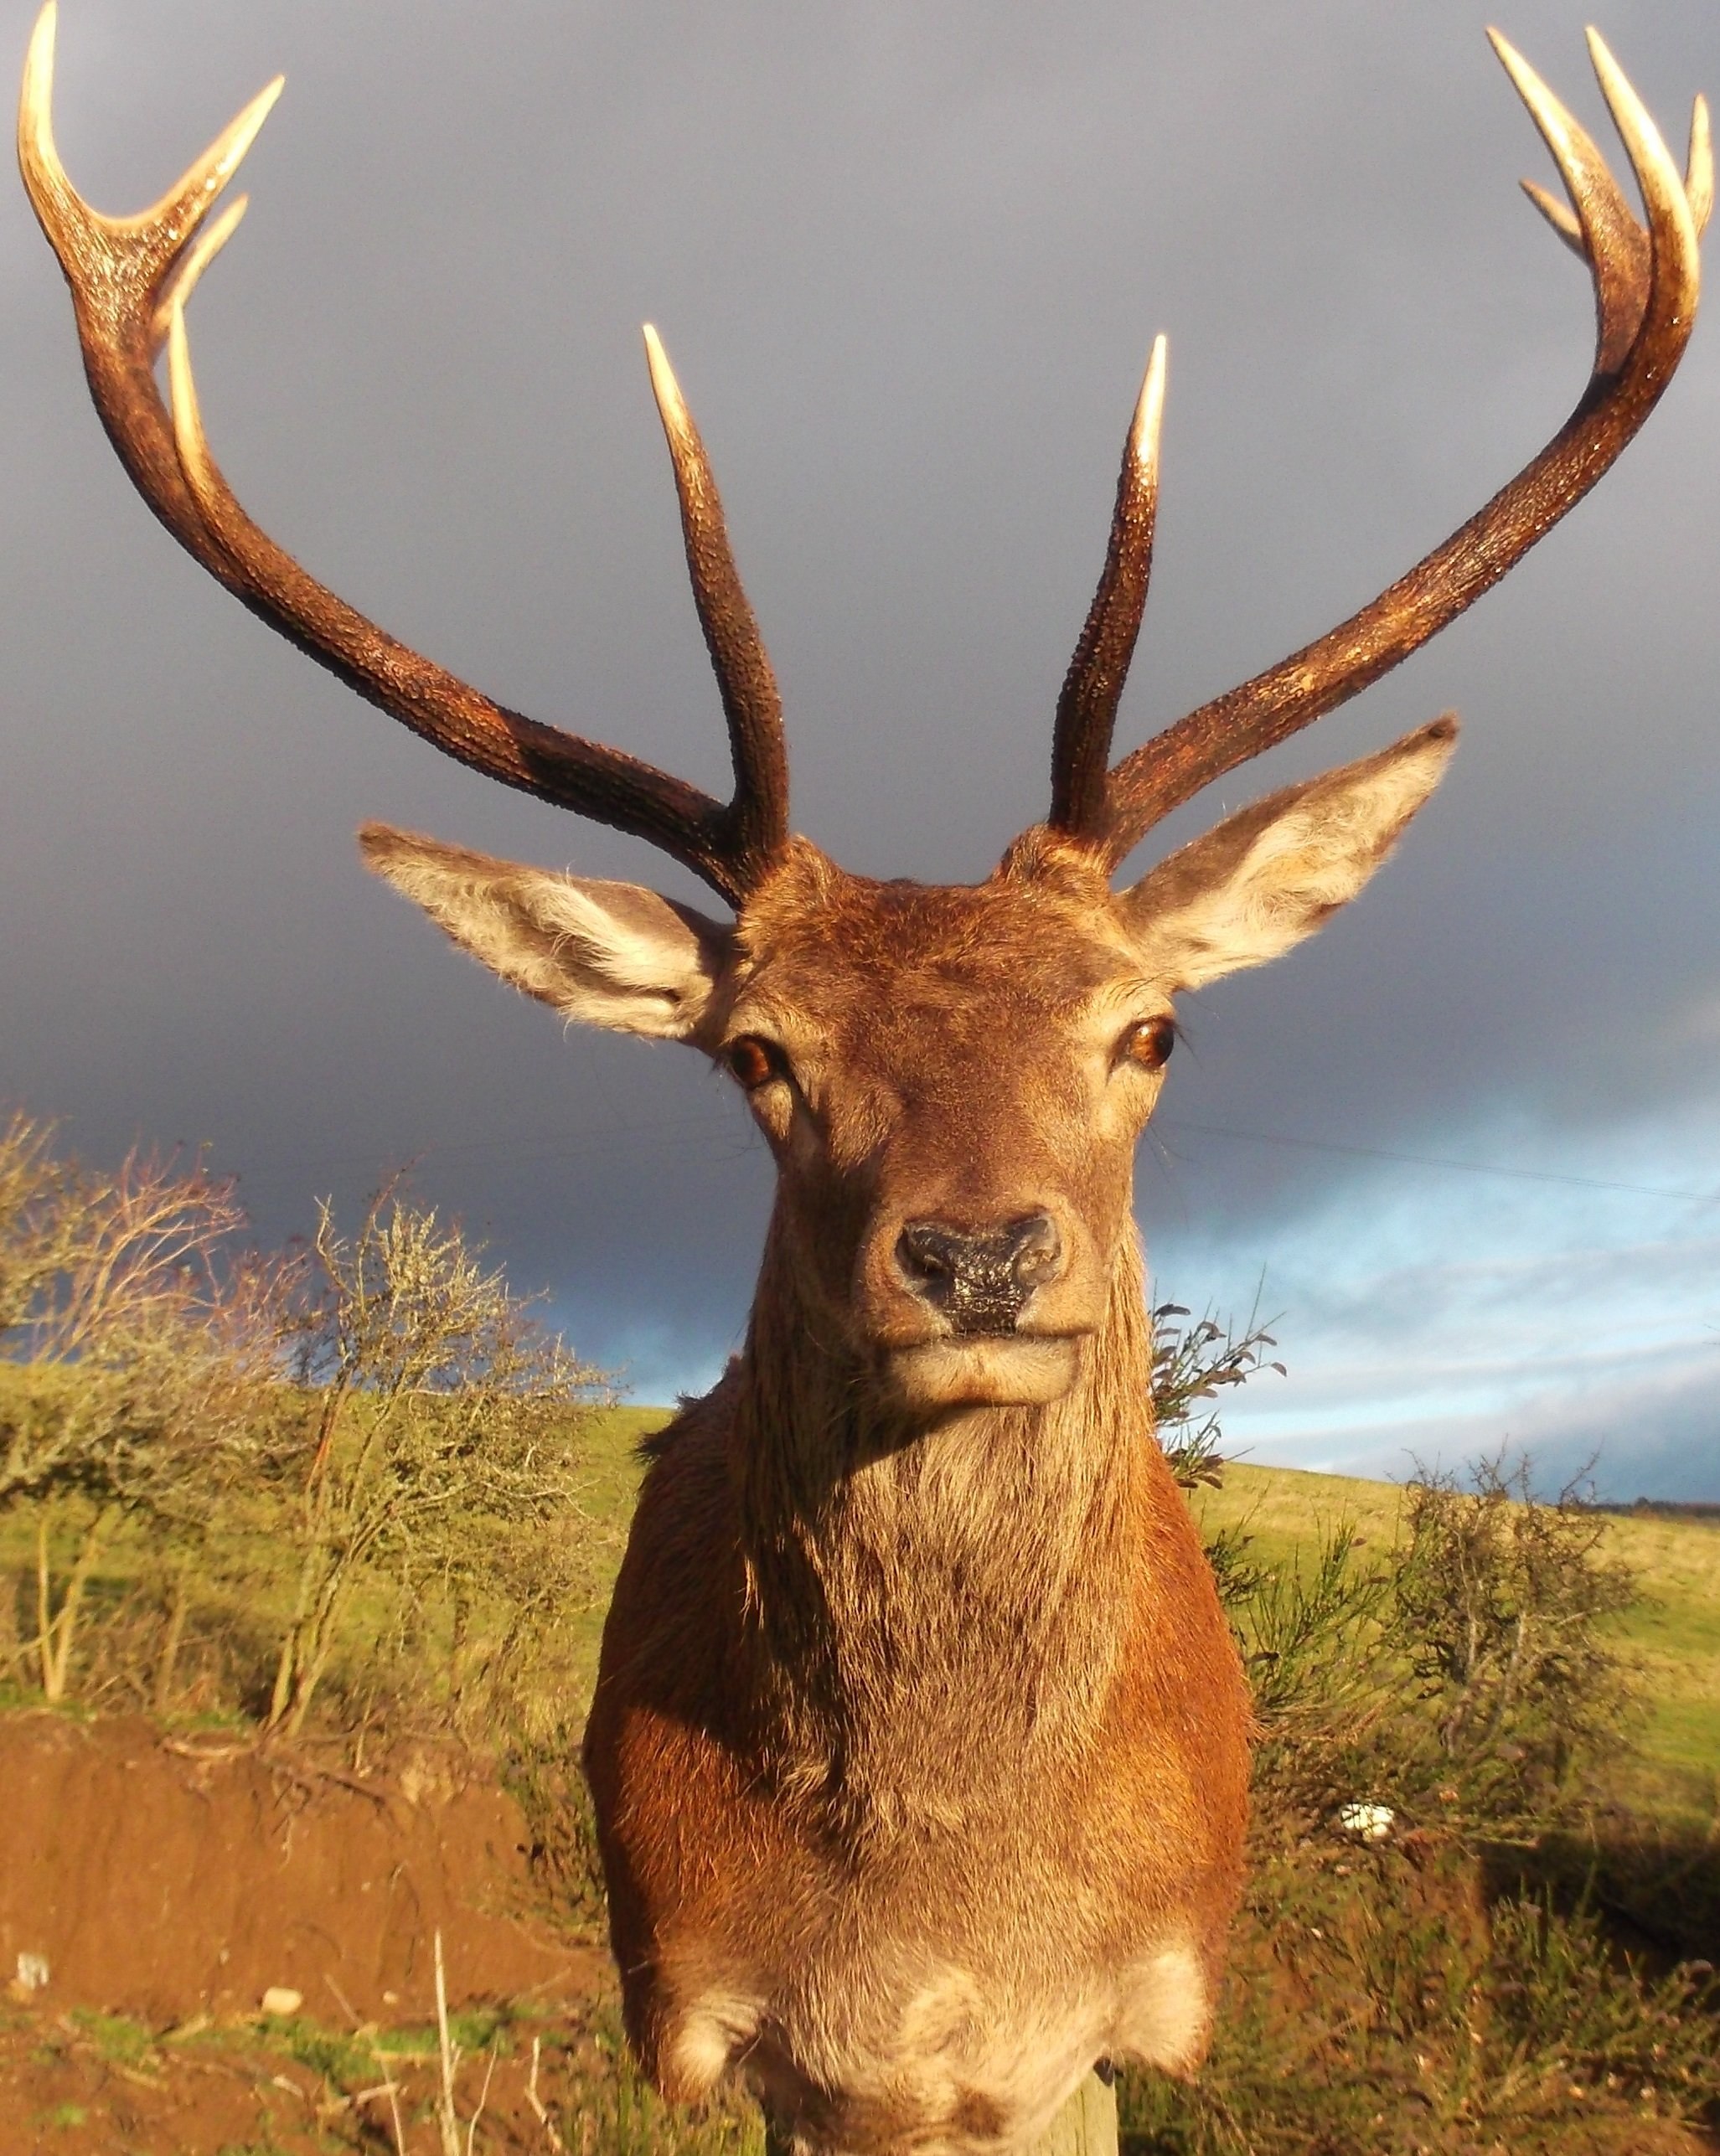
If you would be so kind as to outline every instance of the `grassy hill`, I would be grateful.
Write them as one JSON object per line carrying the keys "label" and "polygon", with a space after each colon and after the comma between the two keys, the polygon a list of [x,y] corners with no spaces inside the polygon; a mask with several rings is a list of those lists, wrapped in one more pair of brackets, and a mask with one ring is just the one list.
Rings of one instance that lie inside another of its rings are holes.
{"label": "grassy hill", "polygon": [[[1637,1794],[1707,1820],[1720,1814],[1720,1525],[1702,1520],[1635,1514],[1608,1517],[1607,1548],[1629,1565],[1640,1581],[1641,1599],[1619,1624],[1622,1637],[1640,1669],[1649,1712],[1642,1744],[1645,1767],[1656,1786]],[[1192,1506],[1205,1534],[1237,1529],[1250,1538],[1250,1556],[1275,1565],[1305,1563],[1340,1524],[1356,1527],[1363,1558],[1388,1552],[1401,1534],[1402,1491],[1393,1484],[1280,1468],[1232,1464],[1221,1488],[1196,1493]],[[642,1470],[638,1446],[670,1416],[667,1408],[622,1406],[594,1416],[590,1432],[586,1502],[607,1545],[600,1560],[607,1569],[617,1565]],[[122,1536],[108,1552],[92,1590],[101,1602],[112,1602],[149,1572],[149,1551]],[[0,1520],[0,1569],[21,1584],[34,1562],[28,1521],[15,1513]],[[258,1615],[283,1601],[287,1581],[273,1577],[266,1550],[254,1550],[244,1598]],[[581,1622],[578,1659],[586,1680],[594,1674],[607,1590],[606,1570],[593,1607]],[[361,1661],[369,1645],[369,1611],[361,1604],[341,1658]]]}

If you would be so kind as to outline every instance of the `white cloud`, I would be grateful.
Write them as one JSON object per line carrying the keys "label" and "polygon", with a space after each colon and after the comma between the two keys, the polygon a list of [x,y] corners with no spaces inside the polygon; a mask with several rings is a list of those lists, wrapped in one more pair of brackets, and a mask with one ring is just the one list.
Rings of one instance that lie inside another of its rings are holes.
{"label": "white cloud", "polygon": [[[1613,1494],[1713,1495],[1720,1487],[1720,1194],[1705,1201],[1657,1194],[1713,1185],[1720,1146],[1711,1110],[1692,1109],[1680,1121],[1588,1134],[1567,1146],[1546,1182],[1397,1163],[1348,1178],[1333,1197],[1279,1226],[1264,1251],[1260,1308],[1274,1315],[1289,1381],[1262,1378],[1227,1413],[1229,1444],[1253,1457],[1340,1472],[1403,1475],[1414,1458],[1453,1465],[1505,1446],[1535,1455],[1542,1479],[1558,1481],[1595,1453],[1599,1483]],[[1234,1252],[1173,1240],[1161,1253],[1160,1278],[1187,1301],[1202,1277],[1216,1278],[1220,1308],[1244,1308],[1255,1294],[1254,1277],[1237,1278]],[[1454,1158],[1503,1162],[1512,1158],[1497,1131],[1450,1142]]]}

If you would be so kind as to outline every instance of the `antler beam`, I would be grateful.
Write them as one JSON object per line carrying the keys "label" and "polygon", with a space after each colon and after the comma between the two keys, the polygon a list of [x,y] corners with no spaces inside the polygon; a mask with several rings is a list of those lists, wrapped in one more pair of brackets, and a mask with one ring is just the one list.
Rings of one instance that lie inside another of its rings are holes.
{"label": "antler beam", "polygon": [[1655,125],[1598,34],[1588,32],[1591,59],[1643,197],[1648,225],[1639,224],[1593,141],[1501,35],[1488,34],[1559,167],[1573,210],[1525,182],[1532,199],[1591,268],[1597,308],[1596,353],[1589,381],[1569,420],[1537,456],[1444,544],[1346,622],[1260,675],[1187,714],[1102,776],[1122,677],[1140,619],[1150,558],[1156,456],[1143,465],[1139,414],[1129,435],[1106,570],[1059,706],[1054,749],[1052,827],[1083,840],[1113,869],[1150,828],[1211,782],[1317,720],[1406,658],[1489,589],[1595,484],[1647,418],[1679,363],[1693,326],[1699,291],[1699,238],[1712,205],[1713,177],[1706,101],[1696,100],[1686,174],[1682,182]]}
{"label": "antler beam", "polygon": [[[690,571],[728,723],[736,787],[727,804],[640,760],[504,708],[393,638],[315,580],[249,518],[215,465],[203,433],[191,372],[184,308],[199,276],[235,228],[246,204],[242,197],[201,229],[280,93],[279,78],[256,97],[154,207],[135,217],[111,218],[94,211],[72,188],[54,147],[50,114],[56,6],[47,0],[32,36],[19,113],[18,152],[26,188],[70,286],[87,378],[99,415],[133,483],[173,536],[251,611],[364,696],[448,755],[505,783],[650,841],[738,905],[762,876],[788,833],[787,770],[780,705],[767,658],[735,569],[710,464],[653,331],[646,334],[653,382],[674,464]],[[154,368],[164,343],[168,348],[171,408],[163,401]]]}

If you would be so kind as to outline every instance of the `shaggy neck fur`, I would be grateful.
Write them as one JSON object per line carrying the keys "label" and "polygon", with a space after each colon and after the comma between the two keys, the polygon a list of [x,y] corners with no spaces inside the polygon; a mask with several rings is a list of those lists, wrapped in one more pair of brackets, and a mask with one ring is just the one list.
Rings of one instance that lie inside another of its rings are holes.
{"label": "shaggy neck fur", "polygon": [[927,1426],[884,1406],[865,1369],[818,1344],[820,1324],[795,1292],[796,1269],[773,1226],[736,1390],[729,1461],[741,1514],[756,1740],[775,1778],[839,1814],[845,1832],[864,1835],[1005,1814],[1022,1774],[1078,1767],[1118,1668],[1132,1603],[1129,1552],[1139,1552],[1142,1450],[1151,1444],[1150,1358],[1139,1251],[1132,1235],[1118,1254],[1104,1328],[1086,1344],[1077,1385],[1056,1404],[957,1410]]}

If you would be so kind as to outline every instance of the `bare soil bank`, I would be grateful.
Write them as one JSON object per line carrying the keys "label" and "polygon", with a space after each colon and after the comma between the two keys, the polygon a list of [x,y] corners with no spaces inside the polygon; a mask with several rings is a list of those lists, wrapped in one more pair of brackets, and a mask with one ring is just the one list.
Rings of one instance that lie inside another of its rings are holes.
{"label": "bare soil bank", "polygon": [[267,1988],[296,1990],[317,2020],[400,2022],[433,2014],[433,1934],[442,1931],[451,2002],[588,1997],[602,1966],[596,1948],[557,1935],[529,1876],[527,1826],[518,1806],[480,1762],[452,1748],[415,1747],[365,1777],[328,1771],[307,1755],[164,1736],[141,1717],[79,1724],[46,1713],[0,1715],[0,1980],[18,2003],[60,2012],[77,2007],[135,2015],[160,2028],[194,2016],[256,2014]]}

